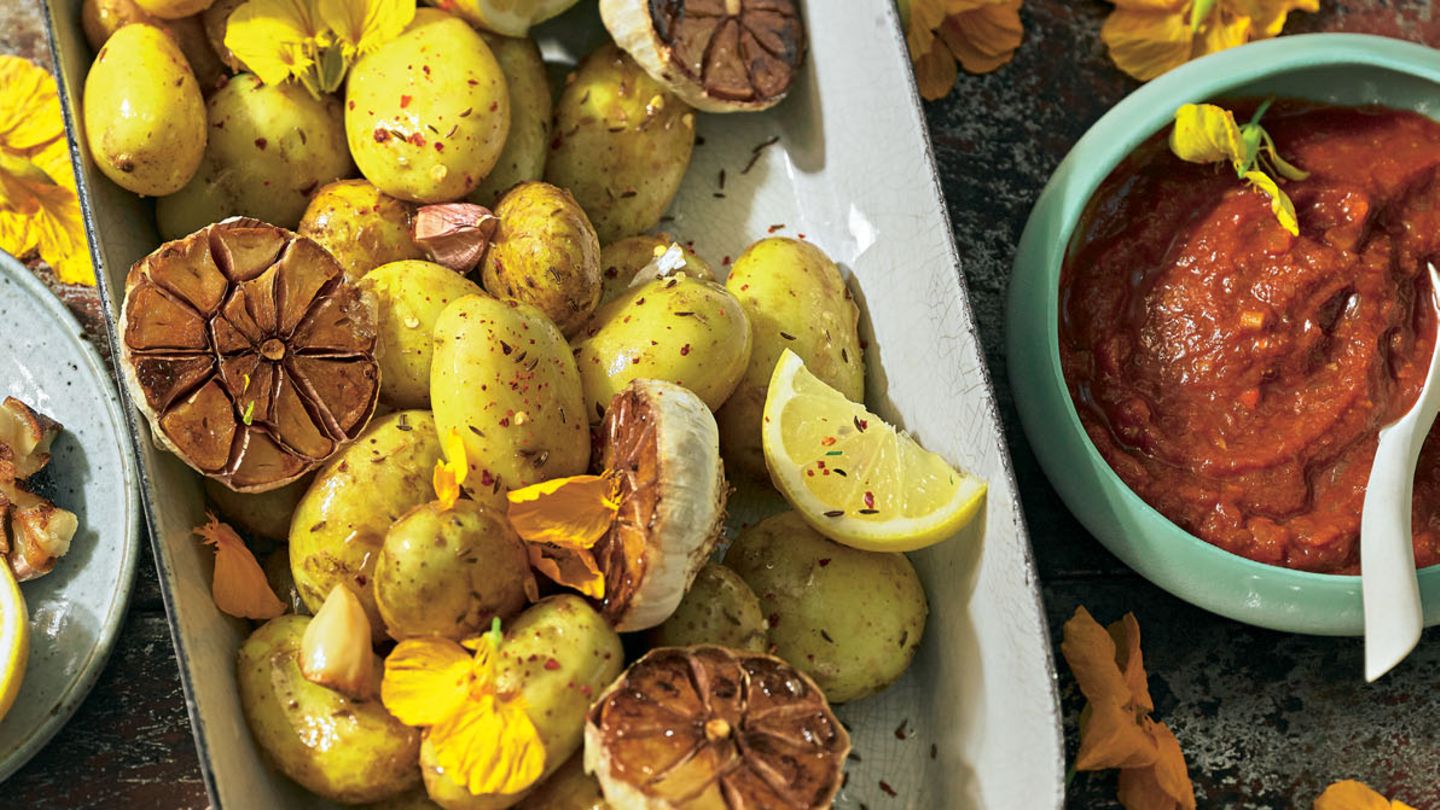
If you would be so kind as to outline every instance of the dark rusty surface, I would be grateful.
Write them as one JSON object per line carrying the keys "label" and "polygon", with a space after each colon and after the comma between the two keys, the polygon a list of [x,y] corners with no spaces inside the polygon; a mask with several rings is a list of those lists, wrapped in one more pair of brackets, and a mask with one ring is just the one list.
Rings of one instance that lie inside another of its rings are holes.
{"label": "dark rusty surface", "polygon": [[[1099,116],[1137,85],[1109,65],[1097,34],[1110,4],[1098,0],[1028,0],[1025,10],[1026,39],[1014,63],[987,77],[963,76],[951,97],[926,107],[964,268],[1002,410],[1044,584],[1045,601],[1054,636],[1077,604],[1085,604],[1104,622],[1134,610],[1141,623],[1158,717],[1171,724],[1186,750],[1202,808],[1304,808],[1332,780],[1358,777],[1419,808],[1440,808],[1440,631],[1430,630],[1413,658],[1377,686],[1362,685],[1360,642],[1272,633],[1223,620],[1178,601],[1133,575],[1082,530],[1048,487],[1018,426],[1004,373],[1003,302],[1014,246],[1040,188],[1068,149]],[[5,785],[0,805],[8,807],[203,807],[206,802],[149,547],[143,551],[129,617],[111,660],[91,696],[51,744]],[[1293,14],[1287,32],[1339,30],[1375,33],[1440,44],[1440,16],[1426,0],[1322,0],[1322,14]],[[48,65],[36,0],[0,0],[0,52],[18,53]],[[1071,784],[1069,805],[1076,808],[1114,808],[1114,776],[1081,774]],[[36,270],[90,329],[97,325],[99,305],[93,291],[57,284],[42,266]],[[1081,701],[1062,663],[1061,686],[1071,750]]]}

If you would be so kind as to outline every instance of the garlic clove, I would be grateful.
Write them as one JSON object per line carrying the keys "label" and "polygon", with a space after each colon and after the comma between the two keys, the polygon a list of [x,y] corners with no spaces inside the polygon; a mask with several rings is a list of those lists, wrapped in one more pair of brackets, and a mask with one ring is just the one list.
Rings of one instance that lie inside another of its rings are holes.
{"label": "garlic clove", "polygon": [[417,211],[412,224],[412,240],[435,262],[463,274],[468,273],[479,265],[500,221],[489,209],[470,203],[447,203],[423,206]]}
{"label": "garlic clove", "polygon": [[333,689],[355,700],[372,700],[378,695],[379,673],[378,658],[371,647],[371,628],[364,609],[356,595],[343,585],[336,585],[330,592],[321,608],[307,625],[301,640],[300,667],[305,678],[313,683]]}

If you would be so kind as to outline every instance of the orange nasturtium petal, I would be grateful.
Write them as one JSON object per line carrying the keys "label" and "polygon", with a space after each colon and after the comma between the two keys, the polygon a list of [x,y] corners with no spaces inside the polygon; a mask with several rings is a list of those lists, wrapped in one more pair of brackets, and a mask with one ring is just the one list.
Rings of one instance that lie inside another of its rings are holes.
{"label": "orange nasturtium petal", "polygon": [[522,699],[501,700],[492,693],[464,703],[460,711],[428,732],[428,738],[434,749],[436,764],[473,795],[512,794],[525,790],[535,783],[544,771],[545,751],[537,730],[527,713]]}
{"label": "orange nasturtium petal", "polygon": [[528,543],[545,543],[576,549],[589,549],[611,529],[619,506],[618,495],[618,478],[612,475],[580,475],[547,481],[507,493],[508,519],[517,534]]}
{"label": "orange nasturtium petal", "polygon": [[1143,711],[1150,712],[1155,709],[1148,687],[1148,677],[1144,667],[1140,644],[1140,632],[1138,622],[1132,613],[1126,613],[1121,619],[1108,625],[1107,630],[1116,646],[1116,662],[1129,688],[1134,704]]}
{"label": "orange nasturtium petal", "polygon": [[605,579],[593,554],[587,549],[573,549],[562,546],[546,544],[527,544],[527,550],[532,568],[559,584],[572,588],[593,599],[602,599],[605,594]]}
{"label": "orange nasturtium petal", "polygon": [[194,533],[215,549],[216,554],[212,584],[212,598],[219,609],[226,614],[240,618],[267,620],[283,614],[286,608],[270,588],[263,570],[243,541],[230,526],[220,521],[212,514],[206,524],[196,528]]}
{"label": "orange nasturtium petal", "polygon": [[1063,627],[1062,653],[1074,674],[1081,691],[1092,703],[1108,700],[1125,707],[1133,702],[1131,690],[1119,667],[1114,639],[1082,605]]}
{"label": "orange nasturtium petal", "polygon": [[966,72],[978,74],[992,72],[1010,61],[1023,40],[1023,27],[1019,13],[1022,0],[1003,0],[1002,2],[982,4],[973,9],[950,15],[938,30],[938,34]]}
{"label": "orange nasturtium petal", "polygon": [[1178,12],[1143,10],[1126,5],[1115,8],[1101,27],[1101,40],[1107,47],[1109,56],[1119,69],[1137,79],[1147,81],[1183,64],[1191,58],[1193,35],[1185,14]]}
{"label": "orange nasturtium petal", "polygon": [[432,477],[432,485],[443,510],[450,510],[459,498],[461,485],[466,481],[468,470],[468,461],[464,444],[457,429],[453,427],[439,438],[444,457],[436,462]]}
{"label": "orange nasturtium petal", "polygon": [[1103,698],[1089,702],[1082,712],[1080,724],[1080,744],[1074,764],[1075,771],[1086,771],[1148,767],[1155,762],[1158,755],[1156,739],[1139,721],[1133,709],[1116,703],[1113,699]]}
{"label": "orange nasturtium petal", "polygon": [[1410,806],[1398,800],[1389,800],[1363,783],[1353,780],[1344,780],[1331,785],[1314,801],[1313,810],[1414,810]]}
{"label": "orange nasturtium petal", "polygon": [[1179,742],[1165,725],[1147,719],[1145,723],[1157,746],[1157,757],[1149,767],[1122,769],[1119,777],[1118,800],[1128,810],[1195,810],[1196,804],[1193,787]]}
{"label": "orange nasturtium petal", "polygon": [[402,640],[385,660],[385,669],[381,686],[381,699],[386,709],[405,725],[420,727],[437,725],[457,713],[470,698],[472,682],[472,658],[460,645],[447,639],[426,638]]}

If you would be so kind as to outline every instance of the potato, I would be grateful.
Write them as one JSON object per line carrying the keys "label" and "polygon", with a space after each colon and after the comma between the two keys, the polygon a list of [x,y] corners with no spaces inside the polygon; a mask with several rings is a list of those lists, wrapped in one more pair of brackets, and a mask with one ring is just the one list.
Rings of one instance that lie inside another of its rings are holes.
{"label": "potato", "polygon": [[758,599],[748,585],[733,571],[721,564],[707,563],[697,574],[674,614],[649,634],[653,647],[711,644],[737,649],[763,652],[767,649],[766,620]]}
{"label": "potato", "polygon": [[680,276],[636,286],[596,311],[574,345],[586,401],[586,414],[595,421],[616,394],[635,378],[659,379],[682,385],[697,394],[712,410],[719,407],[730,395],[743,374],[751,352],[751,329],[746,315],[734,296],[718,283]]}
{"label": "potato", "polygon": [[248,0],[215,0],[201,15],[206,37],[210,44],[212,50],[227,67],[236,72],[247,71],[246,66],[225,45],[224,40],[230,15]]}
{"label": "potato", "polygon": [[208,42],[203,24],[198,16],[169,20],[156,17],[144,11],[132,0],[83,0],[81,8],[81,23],[88,43],[96,53],[115,31],[127,24],[143,23],[155,26],[170,35],[184,55],[202,91],[213,88],[224,71],[224,66]]}
{"label": "potato", "polygon": [[159,28],[143,24],[130,24],[113,33],[100,51],[86,78],[83,101],[85,135],[92,156],[101,172],[121,187],[140,195],[157,196],[179,191],[196,173],[206,148],[205,107],[193,71],[172,38]]}
{"label": "potato", "polygon": [[394,262],[375,268],[361,280],[360,287],[373,295],[376,307],[378,334],[376,357],[381,369],[380,394],[383,400],[399,408],[429,408],[434,327],[442,311],[453,301],[468,295],[479,295],[482,291],[478,285],[451,269],[428,261],[409,260]]}
{"label": "potato", "polygon": [[206,10],[214,0],[134,0],[145,11],[157,17],[168,19],[174,19],[196,15]]}
{"label": "potato", "polygon": [[488,630],[493,616],[507,621],[527,605],[526,583],[532,581],[527,553],[500,510],[489,510],[472,500],[459,500],[447,511],[438,502],[422,503],[390,526],[376,564],[374,586],[376,603],[391,637],[399,639],[421,636],[443,636],[458,641],[477,636]]}
{"label": "potato", "polygon": [[354,170],[345,147],[340,104],[332,97],[316,100],[299,84],[264,85],[252,74],[239,74],[210,96],[207,104],[208,142],[200,169],[183,189],[157,202],[157,216],[162,237],[169,240],[188,234],[208,224],[236,215],[251,216],[285,228],[296,228],[313,192],[320,186],[350,174]]}
{"label": "potato", "polygon": [[505,37],[480,31],[505,74],[510,102],[510,122],[504,146],[493,168],[477,188],[467,196],[469,201],[491,208],[505,192],[518,183],[542,178],[551,138],[553,115],[553,103],[548,75],[538,47],[532,39]]}
{"label": "potato", "polygon": [[402,199],[431,203],[457,200],[474,190],[495,164],[503,147],[510,120],[510,102],[504,73],[485,41],[463,21],[436,9],[419,9],[405,33],[358,60],[348,77],[345,126],[351,153],[364,176],[386,193]]}
{"label": "potato", "polygon": [[299,502],[307,490],[313,478],[308,475],[277,489],[261,493],[238,493],[216,480],[206,477],[203,483],[206,496],[226,522],[250,537],[283,543],[287,540],[292,517]]}
{"label": "potato", "polygon": [[797,352],[810,372],[854,402],[864,402],[864,367],[858,332],[859,310],[837,266],[820,249],[805,241],[775,237],[761,240],[750,247],[734,262],[725,285],[736,296],[750,320],[754,346],[744,377],[717,416],[721,434],[721,447],[728,468],[762,480],[767,480],[761,437],[761,424],[770,378],[785,348]]}
{"label": "potato", "polygon": [[[602,305],[616,299],[635,282],[640,271],[677,241],[667,233],[630,236],[607,245],[601,249]],[[685,261],[684,266],[678,271],[697,279],[714,280],[714,274],[709,264],[696,254],[688,247],[682,244],[681,248]]]}
{"label": "potato", "polygon": [[[618,635],[588,603],[573,594],[546,598],[522,614],[506,631],[496,672],[496,689],[501,694],[518,693],[523,699],[545,749],[545,768],[541,781],[559,769],[581,746],[585,713],[593,699],[622,672],[624,655]],[[474,796],[434,766],[434,752],[427,739],[420,749],[420,761],[429,797],[448,810],[494,810],[515,806],[526,794]]]}
{"label": "potato", "polygon": [[424,253],[411,239],[411,227],[415,206],[411,203],[390,197],[365,180],[341,180],[322,186],[310,200],[300,220],[298,232],[313,239],[333,255],[351,280],[357,280],[385,263],[425,258]]}
{"label": "potato", "polygon": [[843,703],[876,693],[899,678],[910,664],[923,634],[928,608],[924,591],[910,562],[903,554],[862,551],[832,542],[810,528],[796,512],[784,512],[741,532],[724,559],[752,588],[770,619],[769,638],[776,654],[810,675],[832,703]]}
{"label": "potato", "polygon": [[432,416],[425,411],[400,411],[374,420],[355,442],[336,455],[319,472],[297,508],[290,531],[290,563],[297,588],[311,611],[318,610],[335,584],[346,584],[356,593],[371,623],[372,634],[377,641],[385,638],[384,625],[375,603],[372,584],[377,554],[392,523],[414,507],[433,499],[432,473],[435,463],[442,455]]}
{"label": "potato", "polygon": [[613,44],[606,44],[586,57],[562,93],[556,107],[555,136],[545,170],[545,180],[570,190],[590,217],[602,242],[607,243],[654,228],[669,206],[679,188],[691,157],[695,135],[693,111],[642,70],[632,59]]}
{"label": "potato", "polygon": [[505,194],[493,211],[500,220],[483,261],[483,282],[486,290],[497,297],[522,301],[540,309],[568,338],[579,331],[599,303],[601,288],[599,241],[589,219],[568,192],[547,183],[535,181],[520,184]]}
{"label": "potato", "polygon": [[518,810],[607,810],[607,806],[597,780],[583,771],[583,755],[577,753],[541,784],[528,794],[522,802],[516,806]]}
{"label": "potato", "polygon": [[470,467],[464,487],[479,500],[494,499],[502,492],[555,478],[583,473],[589,464],[590,442],[579,378],[571,352],[557,328],[538,310],[526,304],[478,295],[455,300],[441,313],[434,330],[435,347],[431,375],[431,397],[437,429],[444,435],[454,428],[462,438]]}
{"label": "potato", "polygon": [[306,680],[299,669],[300,640],[311,617],[288,615],[273,619],[254,632],[240,648],[237,665],[239,695],[246,720],[259,747],[282,772],[317,796],[344,803],[378,801],[404,792],[418,782],[421,774],[416,766],[420,741],[419,731],[405,726],[388,713],[379,700],[353,701],[338,692]]}

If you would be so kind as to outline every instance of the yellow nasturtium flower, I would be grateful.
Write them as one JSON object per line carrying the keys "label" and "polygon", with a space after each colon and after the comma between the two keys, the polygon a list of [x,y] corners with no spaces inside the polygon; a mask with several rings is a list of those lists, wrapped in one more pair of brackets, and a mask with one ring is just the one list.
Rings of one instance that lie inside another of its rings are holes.
{"label": "yellow nasturtium flower", "polygon": [[416,0],[249,0],[235,10],[228,20],[224,43],[265,85],[296,80],[317,96],[337,90],[353,61],[399,35],[413,21]]}
{"label": "yellow nasturtium flower", "polygon": [[1297,214],[1290,198],[1280,187],[1275,175],[1290,180],[1304,180],[1309,174],[1280,157],[1272,138],[1258,122],[1270,105],[1268,101],[1259,107],[1248,124],[1238,125],[1232,111],[1210,104],[1186,104],[1177,109],[1169,143],[1172,152],[1181,159],[1193,163],[1229,162],[1238,177],[1269,196],[1273,214],[1284,229],[1293,235],[1299,235]]}
{"label": "yellow nasturtium flower", "polygon": [[34,252],[53,267],[61,282],[95,285],[95,277],[79,203],[73,169],[55,81],[47,71],[22,58],[0,54],[0,249],[18,258]]}
{"label": "yellow nasturtium flower", "polygon": [[544,771],[545,752],[536,727],[528,715],[523,697],[512,689],[501,692],[496,679],[497,661],[503,641],[497,618],[490,632],[464,644],[475,651],[472,658],[461,645],[443,638],[403,639],[386,659],[380,695],[385,708],[404,724],[425,729],[439,768],[473,795],[514,794],[531,787]]}
{"label": "yellow nasturtium flower", "polygon": [[1115,7],[1101,29],[1101,37],[1117,67],[1137,79],[1148,81],[1192,59],[1260,39],[1272,38],[1280,33],[1290,11],[1318,11],[1319,0],[1111,0]]}
{"label": "yellow nasturtium flower", "polygon": [[957,61],[967,72],[980,74],[993,71],[1009,62],[1021,43],[1023,32],[1019,12],[1023,0],[898,0],[908,47],[921,96],[930,101],[947,95],[957,80]]}
{"label": "yellow nasturtium flower", "polygon": [[432,477],[432,485],[443,510],[450,510],[459,498],[461,485],[465,482],[468,472],[468,460],[463,442],[458,430],[453,427],[440,437],[441,448],[444,455],[443,459],[437,460]]}
{"label": "yellow nasturtium flower", "polygon": [[1354,780],[1345,780],[1331,785],[1315,801],[1313,805],[1314,810],[1415,810],[1411,806],[1399,800],[1390,800],[1362,783]]}
{"label": "yellow nasturtium flower", "polygon": [[573,588],[592,598],[604,598],[606,580],[591,549],[613,526],[619,507],[617,476],[606,474],[575,476],[547,481],[508,493],[508,519],[512,527],[525,543],[532,567],[558,583]]}

